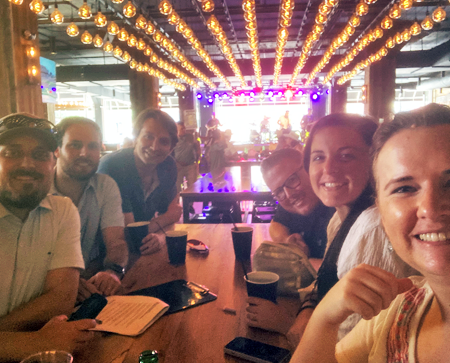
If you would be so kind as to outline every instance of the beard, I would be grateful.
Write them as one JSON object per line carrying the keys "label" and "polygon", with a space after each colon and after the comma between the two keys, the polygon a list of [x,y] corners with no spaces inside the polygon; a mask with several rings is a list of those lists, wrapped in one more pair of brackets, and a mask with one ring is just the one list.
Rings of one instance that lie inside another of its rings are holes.
{"label": "beard", "polygon": [[9,207],[21,209],[27,209],[31,210],[35,209],[46,196],[49,191],[32,189],[34,187],[30,184],[26,184],[23,189],[21,193],[13,193],[12,191],[4,189],[0,190],[0,202],[3,206],[7,208]]}
{"label": "beard", "polygon": [[[98,163],[95,163],[90,160],[83,158],[78,158],[78,159],[71,163],[70,164],[62,165],[62,169],[66,175],[67,175],[71,178],[80,181],[85,181],[90,179],[97,171],[98,167]],[[80,161],[82,161],[90,164],[92,167],[89,171],[83,172],[77,171],[75,164]]]}

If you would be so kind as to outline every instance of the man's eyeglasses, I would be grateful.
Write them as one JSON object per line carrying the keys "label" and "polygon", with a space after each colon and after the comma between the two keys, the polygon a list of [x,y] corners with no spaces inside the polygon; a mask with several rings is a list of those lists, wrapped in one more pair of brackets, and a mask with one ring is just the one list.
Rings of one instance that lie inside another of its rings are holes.
{"label": "man's eyeglasses", "polygon": [[51,134],[56,135],[56,127],[49,121],[45,119],[41,119],[32,117],[22,114],[13,114],[0,119],[0,133],[4,131],[16,128],[22,127],[35,128],[50,132]]}
{"label": "man's eyeglasses", "polygon": [[298,173],[303,167],[298,168],[293,174],[289,176],[283,184],[283,185],[279,187],[272,192],[273,196],[280,202],[284,201],[287,197],[285,192],[285,188],[294,189],[298,188],[301,184],[301,180],[298,174]]}

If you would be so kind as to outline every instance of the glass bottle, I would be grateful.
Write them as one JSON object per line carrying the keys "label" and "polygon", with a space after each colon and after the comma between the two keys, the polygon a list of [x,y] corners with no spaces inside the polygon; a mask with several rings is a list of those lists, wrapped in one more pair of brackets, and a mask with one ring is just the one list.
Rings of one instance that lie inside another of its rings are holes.
{"label": "glass bottle", "polygon": [[146,350],[141,353],[139,357],[139,363],[157,363],[159,362],[158,353],[156,350]]}

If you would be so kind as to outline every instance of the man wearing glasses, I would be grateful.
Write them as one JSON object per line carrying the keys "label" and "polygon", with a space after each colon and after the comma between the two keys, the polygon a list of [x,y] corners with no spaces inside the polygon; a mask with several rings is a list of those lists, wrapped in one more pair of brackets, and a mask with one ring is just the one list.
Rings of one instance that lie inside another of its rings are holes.
{"label": "man wearing glasses", "polygon": [[275,152],[261,163],[261,172],[266,183],[279,203],[276,213],[270,225],[270,234],[273,241],[282,243],[288,241],[298,244],[310,258],[323,258],[327,241],[326,230],[328,223],[334,212],[334,208],[325,207],[319,200],[312,190],[309,177],[303,166],[303,158],[301,153],[294,149],[283,149]]}
{"label": "man wearing glasses", "polygon": [[76,299],[79,275],[79,270],[84,268],[80,244],[80,224],[77,210],[70,199],[48,195],[53,177],[55,162],[53,153],[57,145],[54,136],[54,126],[48,121],[24,114],[14,114],[0,120],[0,274],[0,361],[21,360],[26,355],[40,351],[55,349],[73,351],[79,343],[90,338],[93,333],[85,331],[95,326],[95,321],[89,319],[67,324],[65,316],[60,316],[48,322],[54,316],[71,313]]}

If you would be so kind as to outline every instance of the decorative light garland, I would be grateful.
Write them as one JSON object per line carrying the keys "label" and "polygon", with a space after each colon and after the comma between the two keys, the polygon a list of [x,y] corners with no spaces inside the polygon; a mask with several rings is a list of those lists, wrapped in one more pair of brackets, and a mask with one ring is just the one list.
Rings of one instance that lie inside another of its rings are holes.
{"label": "decorative light garland", "polygon": [[[319,6],[319,11],[315,18],[315,24],[303,43],[302,52],[296,65],[289,84],[291,86],[293,86],[297,77],[301,70],[304,66],[313,46],[319,39],[324,30],[325,25],[328,20],[328,15],[334,7],[338,5],[339,0],[324,0]],[[349,21],[352,21],[355,25],[359,19],[352,16]]]}
{"label": "decorative light garland", "polygon": [[289,34],[288,29],[291,25],[291,20],[293,15],[293,11],[295,6],[294,0],[282,0],[280,7],[280,11],[278,24],[277,39],[275,60],[274,73],[274,79],[273,83],[276,87],[278,84],[278,79],[281,72],[282,64],[285,48]]}
{"label": "decorative light garland", "polygon": [[[388,54],[388,49],[392,49],[397,45],[408,42],[412,39],[412,36],[416,36],[422,33],[417,21],[410,27],[406,28],[401,32],[396,33],[394,37],[389,37],[386,41],[384,45],[376,52],[372,54],[367,58],[356,65],[351,72],[349,72],[343,76],[338,79],[337,84],[341,85],[345,83],[356,75],[368,66],[380,60]],[[433,20],[429,19],[429,15],[427,15],[425,19],[422,21],[421,25],[424,30],[431,30],[433,26]],[[441,21],[445,19],[440,17]],[[429,20],[432,20],[430,25]]]}
{"label": "decorative light garland", "polygon": [[244,78],[238,66],[235,58],[232,52],[232,50],[228,42],[228,39],[222,27],[217,19],[213,14],[207,21],[207,26],[213,35],[219,43],[221,50],[224,55],[237,78],[240,80],[242,89],[246,87]]}
{"label": "decorative light garland", "polygon": [[247,35],[248,39],[248,43],[250,47],[252,56],[253,67],[255,74],[256,79],[256,83],[258,87],[262,87],[261,74],[261,68],[259,48],[258,34],[257,29],[257,23],[255,11],[255,0],[243,0],[242,6],[244,11],[244,18],[246,22]]}
{"label": "decorative light garland", "polygon": [[162,14],[167,16],[169,23],[176,26],[176,31],[181,34],[186,38],[188,42],[197,53],[210,70],[225,84],[225,87],[231,89],[231,85],[227,79],[213,61],[207,51],[202,47],[201,43],[190,28],[181,18],[176,12],[173,8],[171,4],[168,0],[162,0],[159,6],[159,9]]}

